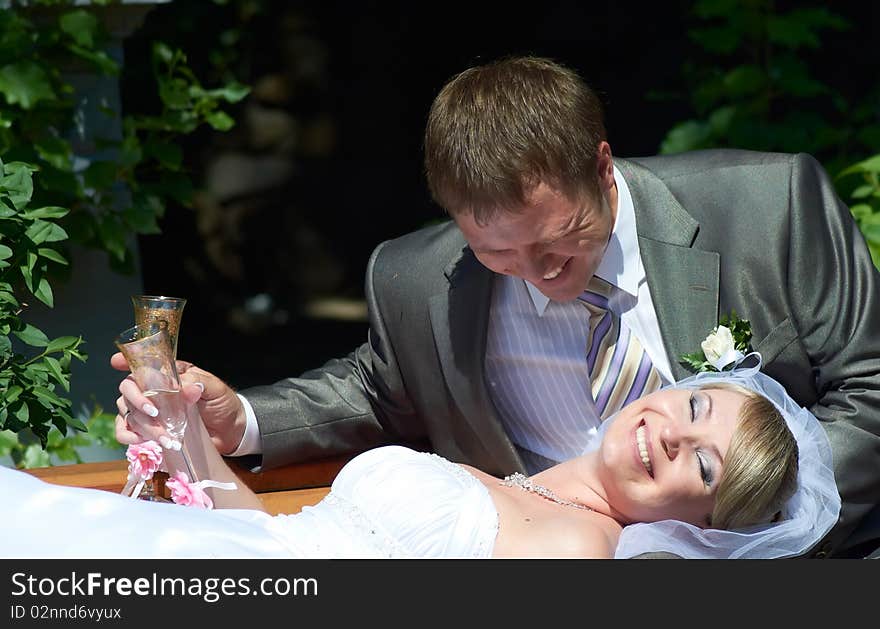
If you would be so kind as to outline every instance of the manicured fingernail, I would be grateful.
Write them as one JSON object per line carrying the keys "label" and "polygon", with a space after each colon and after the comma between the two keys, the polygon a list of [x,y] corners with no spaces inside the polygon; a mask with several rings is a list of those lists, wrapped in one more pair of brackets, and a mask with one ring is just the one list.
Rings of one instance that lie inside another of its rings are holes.
{"label": "manicured fingernail", "polygon": [[159,437],[159,441],[161,446],[166,449],[173,449],[173,440],[166,436],[163,435]]}
{"label": "manicured fingernail", "polygon": [[195,382],[195,385],[199,387],[202,393],[203,391],[204,393],[205,387],[204,383],[200,382]]}
{"label": "manicured fingernail", "polygon": [[142,408],[144,412],[151,417],[156,417],[158,414],[158,409],[150,403],[145,403]]}

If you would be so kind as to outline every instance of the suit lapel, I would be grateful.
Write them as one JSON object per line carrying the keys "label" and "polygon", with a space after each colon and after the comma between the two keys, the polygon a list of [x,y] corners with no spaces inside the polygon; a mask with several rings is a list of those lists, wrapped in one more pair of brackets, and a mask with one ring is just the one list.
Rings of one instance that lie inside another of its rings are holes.
{"label": "suit lapel", "polygon": [[720,255],[716,252],[699,250],[691,247],[699,230],[699,223],[682,207],[662,181],[649,171],[627,160],[618,159],[614,161],[626,179],[633,199],[641,255],[663,341],[676,380],[692,374],[680,363],[680,355],[698,351],[701,343],[718,323],[719,277]]}
{"label": "suit lapel", "polygon": [[486,449],[508,468],[512,462],[521,469],[522,465],[518,454],[503,429],[485,386],[483,364],[485,353],[493,274],[476,260],[469,248],[464,247],[444,271],[450,284],[447,292],[431,296],[429,306],[432,328],[445,381],[451,396],[463,417],[468,421]]}

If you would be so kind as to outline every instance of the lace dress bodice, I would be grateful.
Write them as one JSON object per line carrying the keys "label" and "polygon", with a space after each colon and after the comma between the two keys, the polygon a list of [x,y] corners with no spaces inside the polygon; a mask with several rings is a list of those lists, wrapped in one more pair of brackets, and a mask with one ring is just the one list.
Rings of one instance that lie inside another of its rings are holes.
{"label": "lace dress bodice", "polygon": [[[421,453],[398,446],[387,446],[359,454],[340,471],[329,493],[318,505],[305,507],[299,514],[274,516],[250,510],[205,510],[135,500],[107,492],[51,485],[23,473],[0,467],[0,500],[7,508],[8,517],[0,518],[0,557],[209,557],[390,558],[483,558],[491,556],[498,527],[497,511],[485,486],[461,467],[433,454]],[[58,534],[58,522],[64,522],[68,536]]]}

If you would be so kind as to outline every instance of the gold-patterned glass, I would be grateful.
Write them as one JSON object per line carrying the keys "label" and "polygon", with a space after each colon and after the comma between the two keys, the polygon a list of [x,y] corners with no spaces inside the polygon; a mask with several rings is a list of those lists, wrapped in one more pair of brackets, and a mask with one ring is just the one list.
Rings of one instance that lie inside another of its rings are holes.
{"label": "gold-patterned glass", "polygon": [[168,324],[167,331],[172,347],[174,359],[177,357],[177,347],[178,335],[183,311],[187,299],[177,297],[145,295],[136,295],[131,297],[136,324],[146,324],[153,321],[164,321]]}
{"label": "gold-patterned glass", "polygon": [[165,321],[155,321],[134,326],[117,335],[115,343],[126,359],[135,382],[160,412],[145,425],[140,413],[131,416],[130,421],[139,421],[138,431],[142,436],[159,442],[165,449],[178,450],[182,447],[182,441],[187,419],[183,402],[180,393],[180,382],[175,363],[172,346]]}

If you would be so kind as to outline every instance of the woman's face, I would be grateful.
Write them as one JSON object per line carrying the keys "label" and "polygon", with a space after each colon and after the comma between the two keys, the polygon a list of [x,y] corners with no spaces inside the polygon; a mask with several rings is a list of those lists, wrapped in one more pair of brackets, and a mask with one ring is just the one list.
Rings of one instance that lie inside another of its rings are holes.
{"label": "woman's face", "polygon": [[649,522],[675,518],[702,527],[708,526],[725,457],[746,396],[739,392],[721,389],[686,390],[676,389],[659,391],[634,402],[620,411],[606,432],[599,450],[599,474],[610,503],[628,522]]}

